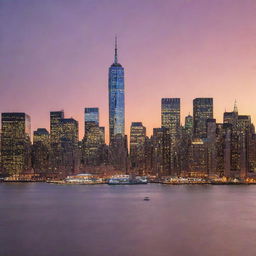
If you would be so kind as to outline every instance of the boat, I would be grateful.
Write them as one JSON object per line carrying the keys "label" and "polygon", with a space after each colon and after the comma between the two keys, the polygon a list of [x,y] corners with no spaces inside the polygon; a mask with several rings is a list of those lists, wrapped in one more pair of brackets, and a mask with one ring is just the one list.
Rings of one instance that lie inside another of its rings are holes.
{"label": "boat", "polygon": [[144,197],[144,201],[150,201],[150,198],[148,197]]}
{"label": "boat", "polygon": [[167,177],[169,178],[165,178],[162,182],[162,184],[180,185],[189,184],[209,184],[211,183],[207,180],[203,178],[195,178],[189,177],[185,178],[179,177]]}
{"label": "boat", "polygon": [[116,175],[112,176],[108,181],[108,184],[111,185],[129,185],[130,183],[130,176],[128,175]]}
{"label": "boat", "polygon": [[133,178],[129,175],[114,175],[108,180],[108,184],[111,185],[132,185],[147,184],[148,182],[146,177],[137,176]]}
{"label": "boat", "polygon": [[66,176],[68,177],[63,180],[51,181],[49,181],[49,183],[60,184],[65,184],[84,185],[89,185],[104,184],[106,183],[104,179],[102,178],[94,177],[93,175],[89,174],[77,174],[79,175]]}

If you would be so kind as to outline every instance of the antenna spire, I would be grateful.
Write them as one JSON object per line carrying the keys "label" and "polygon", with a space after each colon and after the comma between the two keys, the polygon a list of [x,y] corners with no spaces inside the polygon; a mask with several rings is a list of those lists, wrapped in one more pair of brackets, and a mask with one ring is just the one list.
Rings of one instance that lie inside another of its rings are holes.
{"label": "antenna spire", "polygon": [[117,48],[117,36],[115,36],[115,52],[114,63],[117,64],[118,62]]}

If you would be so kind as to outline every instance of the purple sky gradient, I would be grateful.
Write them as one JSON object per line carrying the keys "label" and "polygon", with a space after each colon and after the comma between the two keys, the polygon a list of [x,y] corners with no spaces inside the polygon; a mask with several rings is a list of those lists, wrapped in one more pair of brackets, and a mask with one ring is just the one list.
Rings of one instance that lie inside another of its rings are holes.
{"label": "purple sky gradient", "polygon": [[224,109],[232,110],[234,100],[237,99],[240,114],[250,114],[255,122],[256,111],[256,0],[172,0],[166,1],[138,0],[92,1],[80,0],[0,0],[0,112],[14,111],[27,112],[31,117],[33,130],[39,127],[49,128],[49,111],[64,109],[66,117],[72,116],[80,122],[80,138],[83,134],[83,107],[100,107],[100,123],[108,129],[108,68],[113,61],[114,47],[114,35],[118,34],[119,48],[119,59],[125,70],[126,112],[126,134],[132,121],[142,121],[147,128],[148,135],[152,134],[152,127],[160,127],[160,98],[165,97],[180,97],[182,106],[182,122],[185,115],[192,111],[192,100],[196,97],[214,97],[214,110],[217,121],[221,122]]}

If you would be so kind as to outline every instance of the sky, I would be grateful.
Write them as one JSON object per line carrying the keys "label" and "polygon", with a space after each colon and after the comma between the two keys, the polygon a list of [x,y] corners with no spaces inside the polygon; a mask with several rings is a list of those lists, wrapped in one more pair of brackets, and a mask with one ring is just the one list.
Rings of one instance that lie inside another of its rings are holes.
{"label": "sky", "polygon": [[197,97],[214,97],[214,116],[218,122],[222,122],[223,112],[232,110],[236,98],[238,105],[239,113],[251,115],[256,124],[256,0],[89,0],[0,0],[0,112],[25,112],[31,116],[32,130],[42,127],[49,129],[49,112],[64,109],[66,118],[71,117],[79,121],[80,139],[84,132],[84,107],[100,107],[100,125],[106,127],[106,138],[108,138],[108,69],[114,58],[114,36],[118,35],[118,49],[119,61],[125,69],[125,93],[126,131],[128,135],[131,122],[141,121],[147,129],[147,135],[151,135],[153,127],[161,127],[160,104],[162,97],[181,97],[181,119],[183,124],[185,115],[192,113],[192,100]]}

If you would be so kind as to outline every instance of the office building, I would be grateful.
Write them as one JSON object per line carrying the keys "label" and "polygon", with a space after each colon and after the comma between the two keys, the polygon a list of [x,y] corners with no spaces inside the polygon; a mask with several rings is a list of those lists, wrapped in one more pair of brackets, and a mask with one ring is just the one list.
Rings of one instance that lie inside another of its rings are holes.
{"label": "office building", "polygon": [[118,134],[124,136],[125,134],[125,105],[124,82],[124,69],[120,63],[118,62],[117,47],[117,40],[116,38],[115,45],[115,53],[114,62],[109,69],[108,85],[109,99],[109,128],[110,144],[114,137]]}
{"label": "office building", "polygon": [[193,100],[193,134],[194,138],[206,138],[207,136],[207,119],[213,119],[213,99],[211,98],[197,98]]}
{"label": "office building", "polygon": [[130,130],[130,154],[131,168],[136,171],[142,175],[144,174],[145,170],[145,145],[146,133],[146,129],[141,122],[132,122]]}
{"label": "office building", "polygon": [[31,144],[30,137],[31,129],[30,116],[24,113],[2,113],[2,125],[1,148],[2,170],[3,174],[8,175],[17,175],[29,172],[31,171]]}

